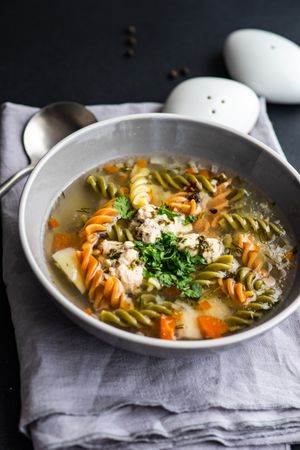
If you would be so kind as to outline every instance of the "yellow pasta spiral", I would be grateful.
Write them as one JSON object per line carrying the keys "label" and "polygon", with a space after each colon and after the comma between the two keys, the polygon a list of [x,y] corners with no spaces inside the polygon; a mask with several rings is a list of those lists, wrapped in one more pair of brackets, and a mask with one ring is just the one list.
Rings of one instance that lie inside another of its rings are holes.
{"label": "yellow pasta spiral", "polygon": [[148,182],[148,178],[150,173],[149,169],[145,167],[141,168],[135,165],[132,171],[130,181],[130,192],[129,196],[133,207],[136,209],[140,208],[150,203],[151,197],[151,188]]}

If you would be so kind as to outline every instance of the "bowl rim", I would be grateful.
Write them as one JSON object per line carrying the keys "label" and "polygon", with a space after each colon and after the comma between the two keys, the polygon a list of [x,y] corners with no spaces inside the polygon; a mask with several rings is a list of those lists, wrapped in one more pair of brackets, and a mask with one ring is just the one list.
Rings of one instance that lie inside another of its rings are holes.
{"label": "bowl rim", "polygon": [[27,180],[20,199],[18,223],[21,242],[26,258],[33,272],[40,282],[56,301],[74,317],[80,322],[84,322],[91,327],[112,336],[114,339],[144,346],[178,350],[199,350],[225,348],[248,340],[267,332],[290,316],[300,306],[300,295],[287,307],[270,319],[249,329],[235,334],[216,339],[202,340],[165,340],[157,338],[138,335],[112,326],[90,316],[72,302],[56,288],[41,270],[32,253],[25,232],[25,223],[26,205],[31,187],[38,175],[41,168],[47,164],[48,160],[55,156],[66,144],[80,136],[88,133],[95,128],[102,128],[117,123],[129,121],[136,121],[148,119],[181,121],[207,125],[216,130],[220,129],[241,138],[258,146],[264,152],[268,153],[270,157],[279,161],[300,184],[300,175],[289,162],[265,144],[253,137],[224,125],[209,121],[200,120],[181,115],[158,112],[154,113],[143,113],[126,115],[103,120],[85,127],[73,133],[62,140],[53,147],[37,164]]}

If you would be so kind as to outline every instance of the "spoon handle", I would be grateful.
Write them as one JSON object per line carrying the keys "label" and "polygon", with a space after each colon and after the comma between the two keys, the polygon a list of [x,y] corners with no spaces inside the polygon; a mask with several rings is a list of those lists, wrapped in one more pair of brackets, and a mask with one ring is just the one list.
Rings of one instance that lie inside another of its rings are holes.
{"label": "spoon handle", "polygon": [[7,180],[0,186],[0,198],[15,184],[25,176],[27,175],[33,170],[34,166],[35,165],[29,165],[22,169],[12,176]]}

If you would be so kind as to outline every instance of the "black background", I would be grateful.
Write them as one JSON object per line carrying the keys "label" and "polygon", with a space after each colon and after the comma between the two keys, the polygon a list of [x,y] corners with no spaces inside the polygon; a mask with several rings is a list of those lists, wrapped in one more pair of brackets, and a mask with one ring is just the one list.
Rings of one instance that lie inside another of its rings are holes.
{"label": "black background", "polygon": [[[260,28],[282,34],[300,44],[300,4],[299,0],[253,1],[239,0],[126,0],[86,0],[16,1],[0,0],[0,102],[8,101],[38,106],[60,100],[72,100],[87,104],[98,104],[146,101],[164,101],[172,88],[184,78],[169,80],[167,76],[169,70],[187,65],[191,71],[191,76],[228,76],[222,58],[222,45],[228,33],[239,28]],[[32,449],[31,444],[17,432],[20,404],[18,365],[17,355],[8,304],[2,283],[0,326],[0,450],[23,450]],[[268,110],[281,144],[290,162],[300,170],[300,154],[298,150],[300,134],[300,106],[268,105]],[[135,56],[130,59],[124,57],[126,36],[123,30],[130,24],[135,25],[137,42]]]}

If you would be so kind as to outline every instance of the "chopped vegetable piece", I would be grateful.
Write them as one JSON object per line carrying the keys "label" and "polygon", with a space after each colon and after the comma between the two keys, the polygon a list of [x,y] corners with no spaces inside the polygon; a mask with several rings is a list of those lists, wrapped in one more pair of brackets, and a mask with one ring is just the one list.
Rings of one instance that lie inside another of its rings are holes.
{"label": "chopped vegetable piece", "polygon": [[193,174],[193,175],[197,173],[193,168],[189,167],[185,169],[185,173],[192,174]]}
{"label": "chopped vegetable piece", "polygon": [[53,217],[50,217],[48,221],[48,224],[49,228],[53,229],[58,227],[59,225],[59,224],[58,220]]}
{"label": "chopped vegetable piece", "polygon": [[202,168],[199,172],[199,174],[208,178],[210,177],[210,175],[208,171],[209,170],[203,169]]}
{"label": "chopped vegetable piece", "polygon": [[162,315],[160,318],[160,337],[161,339],[172,340],[174,339],[174,335],[176,323],[176,319],[168,316]]}
{"label": "chopped vegetable piece", "polygon": [[111,174],[117,173],[119,171],[119,167],[115,165],[107,165],[103,167],[103,170],[108,173]]}
{"label": "chopped vegetable piece", "polygon": [[69,247],[70,248],[65,248],[56,252],[52,255],[53,261],[54,259],[56,265],[76,287],[82,294],[86,291],[86,289],[84,281],[79,262],[77,257],[77,253],[76,249]]}
{"label": "chopped vegetable piece", "polygon": [[92,310],[90,308],[86,308],[84,311],[86,314],[91,315],[92,315]]}
{"label": "chopped vegetable piece", "polygon": [[147,163],[148,163],[146,159],[139,159],[136,161],[136,165],[140,168],[143,168],[147,167]]}
{"label": "chopped vegetable piece", "polygon": [[210,316],[199,316],[198,319],[198,324],[200,328],[202,334],[204,338],[212,339],[221,337],[223,335],[228,331],[228,326],[223,320]]}
{"label": "chopped vegetable piece", "polygon": [[202,300],[199,304],[199,309],[202,311],[207,311],[211,309],[212,307],[212,305],[206,300]]}
{"label": "chopped vegetable piece", "polygon": [[56,233],[54,236],[52,244],[52,250],[53,252],[57,252],[59,250],[64,249],[71,246],[72,242],[72,235],[67,233]]}

